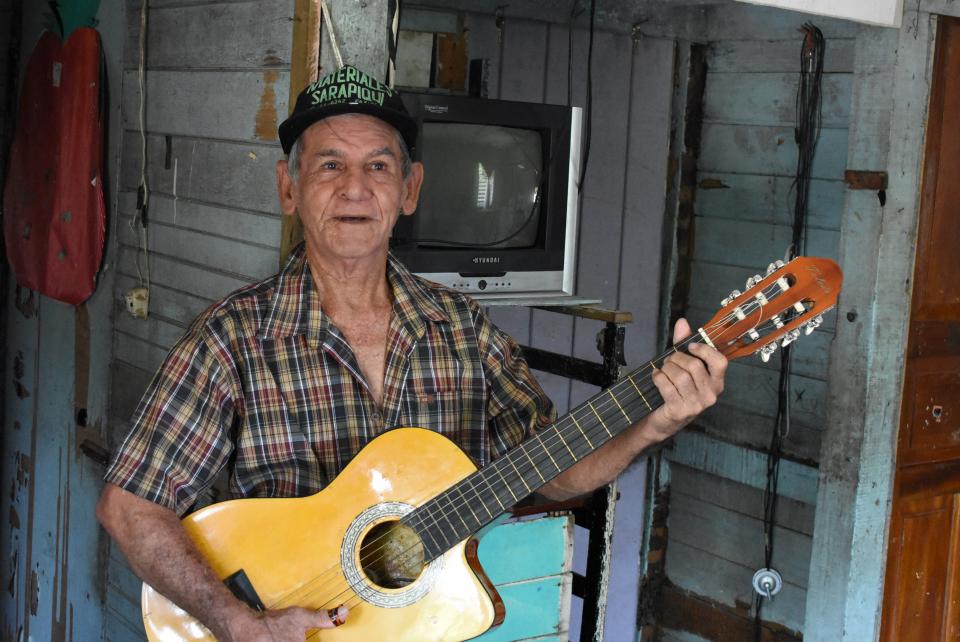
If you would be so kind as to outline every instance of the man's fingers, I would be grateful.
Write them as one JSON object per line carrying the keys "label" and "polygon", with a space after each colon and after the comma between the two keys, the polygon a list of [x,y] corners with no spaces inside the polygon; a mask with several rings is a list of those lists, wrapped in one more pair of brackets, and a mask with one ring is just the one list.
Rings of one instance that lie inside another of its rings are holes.
{"label": "man's fingers", "polygon": [[676,344],[691,335],[692,331],[689,322],[684,318],[679,318],[675,325],[673,332],[673,343]]}
{"label": "man's fingers", "polygon": [[334,608],[318,611],[322,623],[319,628],[333,628],[342,625],[346,620],[348,613],[348,609],[345,605],[341,605]]}

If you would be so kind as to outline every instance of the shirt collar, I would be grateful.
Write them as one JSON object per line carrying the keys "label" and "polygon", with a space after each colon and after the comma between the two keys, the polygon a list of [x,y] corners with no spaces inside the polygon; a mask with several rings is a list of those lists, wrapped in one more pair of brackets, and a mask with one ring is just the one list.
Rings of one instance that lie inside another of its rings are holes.
{"label": "shirt collar", "polygon": [[[266,338],[278,338],[301,334],[306,335],[310,339],[319,341],[330,325],[330,320],[323,312],[306,258],[305,245],[301,242],[292,252],[286,264],[277,277],[267,313],[260,325],[259,336]],[[393,311],[400,321],[414,336],[422,336],[424,329],[424,321],[439,322],[449,322],[449,315],[435,300],[424,283],[412,275],[402,263],[390,253],[387,265],[387,275],[394,299]]]}

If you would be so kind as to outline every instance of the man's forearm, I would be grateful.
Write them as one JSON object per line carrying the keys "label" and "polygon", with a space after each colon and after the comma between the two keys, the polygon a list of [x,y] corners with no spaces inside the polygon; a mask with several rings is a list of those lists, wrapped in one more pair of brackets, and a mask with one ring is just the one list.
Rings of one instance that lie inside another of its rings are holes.
{"label": "man's forearm", "polygon": [[108,485],[97,507],[97,516],[118,545],[136,574],[162,594],[205,624],[219,641],[231,640],[233,624],[255,615],[247,606],[235,598],[202,557],[188,536],[174,512],[133,495],[113,485]]}

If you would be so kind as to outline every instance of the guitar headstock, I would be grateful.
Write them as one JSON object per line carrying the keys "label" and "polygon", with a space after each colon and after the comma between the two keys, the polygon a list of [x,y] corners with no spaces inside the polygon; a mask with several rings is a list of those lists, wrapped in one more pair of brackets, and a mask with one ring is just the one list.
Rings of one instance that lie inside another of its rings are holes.
{"label": "guitar headstock", "polygon": [[801,331],[809,334],[822,323],[822,315],[835,305],[842,285],[842,273],[838,265],[830,259],[811,257],[798,257],[786,264],[781,261],[771,264],[765,277],[758,275],[748,279],[746,292],[735,290],[722,303],[722,307],[713,318],[702,327],[701,334],[730,360],[757,353],[766,362],[779,344],[785,346],[800,337]]}

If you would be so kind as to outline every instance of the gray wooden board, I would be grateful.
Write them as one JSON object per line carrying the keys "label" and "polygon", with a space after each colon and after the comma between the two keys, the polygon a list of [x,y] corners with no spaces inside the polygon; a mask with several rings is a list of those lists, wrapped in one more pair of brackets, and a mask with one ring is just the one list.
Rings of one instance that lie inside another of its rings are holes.
{"label": "gray wooden board", "polygon": [[657,321],[662,263],[661,255],[671,116],[675,45],[671,41],[642,39],[633,45],[631,104],[629,119],[629,136],[624,193],[624,220],[622,228],[619,287],[617,308],[630,311],[634,314],[634,323],[628,326],[625,351],[627,363],[639,363],[651,357],[657,350]]}
{"label": "gray wooden board", "polygon": [[[119,360],[113,360],[113,375],[111,379],[111,416],[124,422],[130,420],[148,384],[152,377],[153,373],[131,365]],[[122,434],[116,436],[122,438]],[[119,432],[125,432],[125,425],[124,430]]]}
{"label": "gray wooden board", "polygon": [[[747,361],[742,360],[729,363],[723,397],[725,403],[756,413],[774,416],[776,411],[779,373],[770,369],[755,367]],[[792,397],[790,411],[793,419],[811,427],[822,427],[824,423],[826,391],[827,387],[825,381],[796,374],[791,374],[791,383]]]}
{"label": "gray wooden board", "polygon": [[[716,557],[675,540],[668,545],[666,559],[666,572],[670,581],[678,587],[734,608],[742,608],[753,603],[752,577],[756,569],[736,564]],[[764,621],[777,622],[794,631],[802,631],[807,590],[786,582],[782,591],[775,599],[766,603],[763,611]]]}
{"label": "gray wooden board", "polygon": [[150,316],[146,319],[138,319],[127,313],[122,311],[116,316],[115,326],[117,330],[131,336],[139,338],[153,345],[168,349],[184,334],[186,328],[177,323],[161,318],[156,315]]}
{"label": "gray wooden board", "polygon": [[[699,160],[699,173],[725,172],[763,175],[794,176],[796,171],[797,148],[794,142],[794,131],[792,127],[734,125],[715,123],[703,123],[701,154]],[[841,180],[846,169],[847,139],[847,129],[824,128],[821,133],[811,172],[811,177]]]}
{"label": "gray wooden board", "polygon": [[[715,172],[700,172],[698,176],[700,185],[696,193],[695,209],[698,216],[706,218],[718,217],[792,226],[795,195],[793,177]],[[808,202],[807,223],[809,227],[838,230],[847,186],[841,180],[811,180]],[[718,186],[706,188],[705,181]]]}
{"label": "gray wooden board", "polygon": [[[279,146],[252,142],[242,143],[174,136],[171,140],[171,163],[169,169],[165,167],[165,137],[151,134],[147,138],[147,171],[150,190],[167,195],[174,195],[172,157],[178,157],[176,194],[205,203],[272,213],[280,212],[276,191],[275,164],[283,155]],[[122,165],[120,183],[122,189],[135,191],[140,177],[141,141],[137,132],[126,132],[123,138]]]}
{"label": "gray wooden board", "polygon": [[[696,240],[694,260],[727,265],[754,266],[768,264],[779,258],[783,258],[792,241],[792,230],[790,226],[773,225],[715,217],[705,218],[697,217],[695,222]],[[804,255],[836,258],[839,253],[840,230],[828,230],[817,228],[807,228]]]}
{"label": "gray wooden board", "polygon": [[[148,244],[150,252],[212,270],[233,279],[234,283],[244,284],[270,276],[277,272],[278,254],[277,249],[230,239],[209,236],[203,233],[154,222],[148,225]],[[118,233],[120,244],[133,249],[138,249],[138,230],[131,229],[131,218],[121,217]]]}
{"label": "gray wooden board", "polygon": [[[150,197],[149,214],[150,221],[209,234],[220,237],[256,243],[269,247],[275,247],[280,234],[281,222],[280,216],[275,214],[231,208],[219,207],[179,196],[176,200],[161,193],[152,193]],[[131,216],[135,213],[136,201],[136,192],[125,191],[120,193],[119,210],[122,215]]]}
{"label": "gray wooden board", "polygon": [[[677,463],[670,462],[670,492],[672,497],[682,494],[758,520],[763,519],[763,490]],[[776,521],[779,526],[797,533],[812,537],[814,528],[815,506],[786,497],[779,497],[777,506]]]}
{"label": "gray wooden board", "polygon": [[[670,510],[668,520],[669,546],[674,542],[681,542],[708,554],[744,567],[756,569],[764,567],[764,541],[763,520],[753,517],[683,494],[671,494]],[[811,536],[776,526],[773,533],[775,544],[772,565],[781,575],[785,582],[806,589],[812,541]],[[672,478],[679,471],[671,471]]]}
{"label": "gray wooden board", "polygon": [[155,372],[166,357],[168,350],[164,348],[146,342],[140,339],[117,330],[115,334],[115,342],[114,346],[116,358],[124,361],[144,370]]}
{"label": "gray wooden board", "polygon": [[[794,127],[796,121],[797,110],[796,99],[800,76],[798,72],[786,73],[729,72],[725,73],[708,73],[705,87],[704,122]],[[845,128],[849,120],[850,101],[852,78],[852,73],[832,73],[823,75],[821,87],[822,107],[822,127]]]}
{"label": "gray wooden board", "polygon": [[[774,424],[774,416],[771,410],[765,409],[761,412],[755,412],[727,403],[722,396],[720,401],[697,418],[696,423],[707,436],[762,453],[768,451]],[[783,440],[782,450],[785,457],[810,462],[818,459],[825,429],[819,425],[815,426],[804,423],[796,414],[791,414],[791,425]]]}
{"label": "gray wooden board", "polygon": [[468,55],[470,59],[486,59],[488,63],[487,92],[486,98],[499,98],[499,78],[501,61],[500,50],[500,39],[494,16],[474,13],[466,13],[464,19],[464,24],[467,31]]}
{"label": "gray wooden board", "polygon": [[[786,72],[799,73],[801,52],[803,41],[802,33],[795,32],[791,38],[783,40],[728,40],[711,42],[708,47],[706,60],[708,69],[713,73],[726,72]],[[826,41],[823,59],[825,73],[852,72],[854,64],[854,38],[831,38]],[[758,32],[754,37],[767,35]]]}
{"label": "gray wooden board", "polygon": [[[146,128],[148,132],[242,141],[277,142],[276,127],[287,116],[290,75],[288,71],[269,69],[242,71],[204,70],[152,70],[147,74],[146,91],[148,106],[146,113]],[[123,82],[123,126],[129,130],[139,130],[139,108],[140,96],[136,71],[126,71]]]}
{"label": "gray wooden board", "polygon": [[[581,217],[578,268],[578,293],[601,299],[609,306],[615,306],[618,293],[624,197],[624,184],[628,145],[627,132],[631,102],[630,87],[631,70],[633,62],[632,41],[628,36],[600,32],[594,35],[592,140],[584,185],[583,211]],[[574,355],[583,358],[595,358],[597,324],[579,319],[575,322]],[[594,387],[574,382],[572,386],[572,402],[594,393]]]}
{"label": "gray wooden board", "polygon": [[[168,68],[289,68],[291,53],[293,22],[293,2],[289,0],[262,0],[246,2],[225,2],[170,6],[151,0],[148,15],[147,65],[149,69]],[[124,49],[124,68],[131,69],[138,67],[141,0],[127,0],[127,37]]]}
{"label": "gray wooden board", "polygon": [[764,7],[736,2],[711,6],[707,8],[708,15],[706,36],[709,42],[732,40],[754,40],[761,36],[766,39],[775,40],[784,40],[795,38],[799,44],[802,35],[798,31],[806,22],[814,23],[823,33],[826,39],[842,38],[848,39],[857,37],[860,24],[853,22],[770,7]]}

